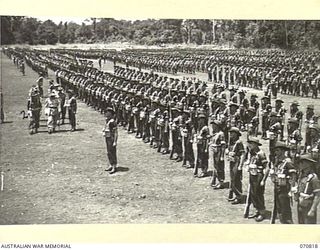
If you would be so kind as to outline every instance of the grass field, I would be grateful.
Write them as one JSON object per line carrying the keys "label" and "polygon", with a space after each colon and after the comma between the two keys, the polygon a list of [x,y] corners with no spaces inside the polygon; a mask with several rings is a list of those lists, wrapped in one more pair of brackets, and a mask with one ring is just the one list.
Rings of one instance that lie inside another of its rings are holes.
{"label": "grass field", "polygon": [[[4,174],[4,189],[0,194],[0,224],[26,224],[91,223],[236,223],[244,224],[257,222],[243,218],[244,204],[233,206],[227,202],[228,190],[213,190],[210,186],[210,177],[199,179],[193,177],[191,169],[182,168],[180,163],[170,161],[168,156],[161,155],[120,128],[118,146],[119,172],[111,176],[103,170],[107,165],[106,147],[102,133],[104,117],[78,100],[77,131],[73,133],[69,132],[69,124],[63,125],[57,133],[49,135],[46,131],[46,118],[42,112],[40,132],[35,135],[28,135],[28,120],[22,119],[19,113],[26,108],[28,90],[37,78],[37,74],[27,67],[26,76],[22,76],[10,60],[2,54],[1,65],[1,81],[4,94],[4,106],[6,123],[0,125],[1,146],[0,151],[1,155],[0,162],[1,170]],[[266,208],[272,211],[272,182],[268,180],[266,190]],[[304,98],[299,101],[302,107],[311,102],[317,107],[318,101]],[[287,108],[294,98],[287,96],[281,96]],[[104,70],[111,71],[112,65],[108,63],[104,65]],[[244,172],[244,191],[247,186],[247,173]],[[267,142],[264,141],[263,149],[267,150]],[[206,78],[206,74],[199,74],[199,78]],[[44,90],[48,85],[48,80],[45,80]],[[297,221],[294,206],[294,220]],[[53,71],[48,75],[53,79]],[[261,91],[254,91],[261,96]],[[261,223],[269,223],[268,219]]]}

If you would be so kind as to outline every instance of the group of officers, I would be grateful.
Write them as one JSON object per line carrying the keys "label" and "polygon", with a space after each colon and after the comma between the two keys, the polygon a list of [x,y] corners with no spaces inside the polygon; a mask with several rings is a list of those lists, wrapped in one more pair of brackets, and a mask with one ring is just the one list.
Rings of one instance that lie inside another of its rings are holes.
{"label": "group of officers", "polygon": [[[274,206],[271,220],[273,224],[278,216],[281,223],[293,224],[292,207],[293,199],[297,202],[298,216],[298,223],[317,223],[316,211],[320,200],[319,161],[319,140],[320,128],[317,123],[317,118],[312,105],[308,106],[305,119],[297,101],[291,102],[286,132],[285,108],[281,99],[275,99],[275,109],[271,104],[273,98],[266,92],[260,103],[257,95],[252,94],[249,99],[245,90],[232,86],[226,89],[224,84],[214,84],[209,94],[207,83],[192,79],[177,79],[149,72],[143,72],[133,69],[115,66],[114,73],[107,73],[92,67],[76,71],[56,67],[56,80],[63,90],[74,93],[77,97],[98,111],[107,114],[106,126],[104,130],[107,146],[110,166],[107,170],[111,173],[116,172],[117,160],[116,156],[117,126],[121,126],[145,142],[162,154],[169,154],[170,159],[181,163],[184,168],[193,168],[193,175],[198,178],[207,177],[209,165],[213,165],[213,173],[210,183],[214,190],[229,188],[228,200],[233,205],[246,203],[245,217],[255,219],[258,223],[267,217],[264,194],[266,182],[269,176],[274,184]],[[244,168],[249,171],[249,182],[247,196],[244,195],[242,181]],[[262,131],[262,139],[269,139],[269,156],[261,148],[262,144],[258,138]],[[305,144],[302,148],[302,137],[301,128],[306,125]],[[226,185],[226,167],[229,167],[229,186]],[[256,212],[250,214],[249,209],[252,204]],[[246,140],[241,135],[247,134]]]}

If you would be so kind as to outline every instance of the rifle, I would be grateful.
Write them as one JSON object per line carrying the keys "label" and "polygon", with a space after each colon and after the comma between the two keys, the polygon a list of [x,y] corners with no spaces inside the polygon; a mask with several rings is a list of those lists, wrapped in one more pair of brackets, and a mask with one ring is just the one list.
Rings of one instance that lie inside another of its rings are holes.
{"label": "rifle", "polygon": [[244,218],[248,218],[250,209],[250,206],[252,202],[251,199],[250,190],[251,188],[250,183],[249,181],[247,194],[245,207],[244,212]]}
{"label": "rifle", "polygon": [[274,182],[274,197],[273,208],[271,216],[270,224],[275,224],[275,221],[277,217],[277,206],[276,191],[276,185]]}

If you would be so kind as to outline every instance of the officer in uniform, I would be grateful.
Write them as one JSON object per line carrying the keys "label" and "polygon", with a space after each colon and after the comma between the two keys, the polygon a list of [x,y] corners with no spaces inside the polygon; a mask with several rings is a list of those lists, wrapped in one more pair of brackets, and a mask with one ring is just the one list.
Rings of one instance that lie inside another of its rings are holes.
{"label": "officer in uniform", "polygon": [[42,106],[41,101],[40,94],[37,88],[33,88],[31,91],[28,101],[27,106],[27,108],[29,112],[30,124],[29,123],[30,134],[37,133],[40,126],[40,114]]}
{"label": "officer in uniform", "polygon": [[45,103],[45,107],[47,110],[48,119],[47,123],[48,129],[48,133],[50,134],[53,132],[55,132],[55,130],[59,116],[60,110],[59,112],[60,106],[59,99],[57,98],[54,92],[52,92],[49,94],[49,98],[47,98]]}
{"label": "officer in uniform", "polygon": [[255,218],[256,221],[259,222],[263,221],[265,218],[265,201],[264,197],[265,187],[265,182],[269,174],[269,169],[268,162],[266,156],[264,152],[258,147],[262,145],[256,137],[252,137],[248,139],[248,145],[249,153],[250,157],[248,161],[249,177],[249,183],[250,187],[249,192],[250,201],[256,209],[256,213],[247,218]]}
{"label": "officer in uniform", "polygon": [[320,182],[319,178],[315,172],[315,167],[316,161],[312,159],[312,157],[308,154],[301,156],[299,160],[298,167],[299,174],[298,183],[298,189],[296,194],[296,198],[298,201],[298,224],[317,224],[317,207],[320,201]]}
{"label": "officer in uniform", "polygon": [[61,124],[65,124],[64,123],[66,112],[66,107],[64,106],[66,97],[65,92],[64,94],[63,89],[62,87],[58,87],[58,96],[60,100],[59,99],[60,103],[61,117]]}
{"label": "officer in uniform", "polygon": [[73,132],[76,130],[76,120],[77,104],[76,97],[75,99],[74,94],[72,90],[69,90],[68,93],[68,99],[66,99],[64,107],[66,107],[68,111],[69,122],[70,122],[71,127],[70,131]]}
{"label": "officer in uniform", "polygon": [[117,141],[118,137],[117,126],[116,122],[114,119],[115,111],[110,107],[109,106],[106,110],[105,117],[106,115],[105,123],[106,121],[105,126],[103,130],[103,136],[104,134],[107,150],[107,154],[109,162],[109,167],[105,170],[108,171],[110,175],[111,174],[115,173],[117,170]]}
{"label": "officer in uniform", "polygon": [[278,213],[281,224],[293,224],[291,206],[292,201],[290,195],[291,189],[294,187],[296,179],[296,171],[292,162],[290,158],[288,158],[286,152],[291,149],[283,142],[277,141],[274,147],[275,162],[272,167],[270,171],[271,180],[273,181],[274,185],[274,211],[273,217],[275,218]]}
{"label": "officer in uniform", "polygon": [[[242,170],[244,162],[245,156],[245,149],[243,144],[240,138],[241,134],[240,130],[236,127],[232,127],[229,131],[230,134],[229,137],[230,142],[227,154],[227,160],[229,161],[230,177],[230,187],[228,201],[232,201],[233,205],[242,203]],[[235,195],[235,197],[232,196]]]}

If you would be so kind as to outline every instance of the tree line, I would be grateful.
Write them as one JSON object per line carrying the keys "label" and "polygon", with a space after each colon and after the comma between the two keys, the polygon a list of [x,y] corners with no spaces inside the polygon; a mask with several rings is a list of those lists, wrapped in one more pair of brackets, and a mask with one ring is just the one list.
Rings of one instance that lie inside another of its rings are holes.
{"label": "tree line", "polygon": [[41,21],[33,17],[13,16],[1,16],[1,44],[28,44],[33,45],[42,44],[48,44],[53,45],[59,43],[64,44],[71,43],[106,43],[118,41],[149,45],[174,44],[195,44],[199,45],[210,44],[239,48],[271,48],[294,49],[320,49],[320,21],[312,20],[219,20],[197,19],[152,19],[131,21],[125,20],[118,20],[111,18],[91,18],[80,24],[72,22],[61,22],[57,25],[52,20]]}

